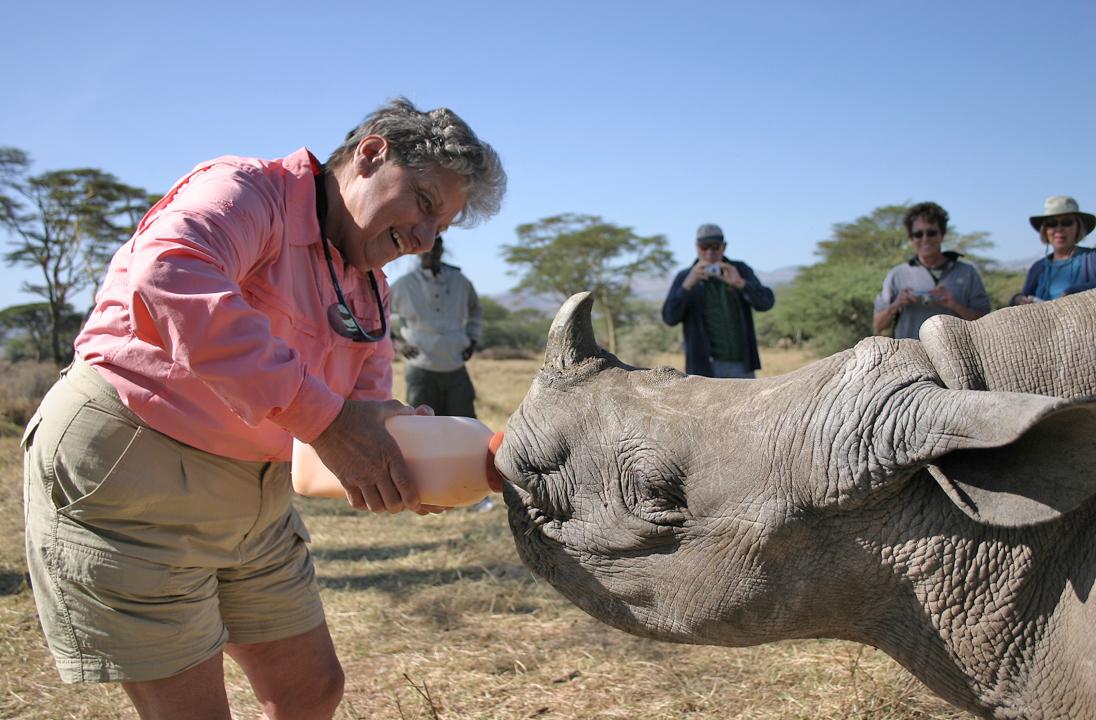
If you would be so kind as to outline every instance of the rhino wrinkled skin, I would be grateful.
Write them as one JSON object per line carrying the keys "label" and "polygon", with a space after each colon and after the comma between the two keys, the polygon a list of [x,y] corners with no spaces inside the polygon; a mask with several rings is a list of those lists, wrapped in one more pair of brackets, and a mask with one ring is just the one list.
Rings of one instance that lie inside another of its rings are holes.
{"label": "rhino wrinkled skin", "polygon": [[876,337],[783,376],[747,381],[689,377],[669,368],[633,368],[595,345],[588,292],[571,297],[560,310],[550,331],[544,366],[508,425],[495,464],[508,480],[503,491],[518,552],[530,569],[595,618],[635,635],[672,642],[741,646],[794,638],[839,638],[875,646],[893,657],[941,697],[980,716],[995,718],[1096,718],[1096,600],[1090,599],[1096,576],[1096,290],[1047,303],[1004,309],[971,323],[944,316],[928,321],[920,342]]}

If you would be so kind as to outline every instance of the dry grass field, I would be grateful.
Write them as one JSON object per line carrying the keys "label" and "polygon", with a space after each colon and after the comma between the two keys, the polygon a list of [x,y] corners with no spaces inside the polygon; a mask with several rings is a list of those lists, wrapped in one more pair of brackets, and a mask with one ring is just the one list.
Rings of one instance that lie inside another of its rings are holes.
{"label": "dry grass field", "polygon": [[[302,500],[299,504],[309,526],[328,619],[347,674],[347,696],[336,717],[345,720],[372,718],[407,720],[507,719],[520,718],[672,720],[775,719],[779,718],[912,720],[970,717],[947,707],[881,652],[854,644],[834,641],[796,641],[744,649],[681,646],[638,639],[598,623],[565,601],[547,584],[537,581],[518,561],[501,506],[486,512],[461,510],[424,518],[413,515],[386,517],[358,514],[333,500]],[[65,687],[58,680],[39,633],[33,601],[24,580],[20,468],[16,439],[2,438],[0,448],[0,718],[57,719],[136,718],[121,690],[114,686]],[[471,370],[478,389],[480,417],[498,429],[526,392],[539,361],[472,359]],[[225,665],[236,718],[258,717],[245,680],[229,660]],[[793,350],[765,353],[766,375],[786,372],[807,360]],[[680,357],[665,357],[657,360],[680,368]],[[397,368],[397,397],[402,396],[402,368]]]}

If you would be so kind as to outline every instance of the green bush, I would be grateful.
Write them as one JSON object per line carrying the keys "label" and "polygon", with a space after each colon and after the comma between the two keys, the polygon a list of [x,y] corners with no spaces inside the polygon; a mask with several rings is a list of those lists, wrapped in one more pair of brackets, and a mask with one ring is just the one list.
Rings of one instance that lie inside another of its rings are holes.
{"label": "green bush", "polygon": [[1009,305],[1013,296],[1020,292],[1025,278],[1025,273],[990,269],[982,272],[982,276],[987,292],[990,296],[993,309],[998,309]]}
{"label": "green bush", "polygon": [[623,324],[618,330],[618,356],[625,362],[639,366],[649,365],[654,357],[660,354],[682,352],[682,334],[680,325],[671,327],[666,325],[661,318],[661,302],[640,302],[629,303],[623,318]]}

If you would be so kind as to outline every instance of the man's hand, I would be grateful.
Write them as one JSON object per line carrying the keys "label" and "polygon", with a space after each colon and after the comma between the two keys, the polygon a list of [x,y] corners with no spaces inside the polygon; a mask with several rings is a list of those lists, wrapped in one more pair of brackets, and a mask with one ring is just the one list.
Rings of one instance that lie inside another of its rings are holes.
{"label": "man's hand", "polygon": [[393,348],[402,355],[405,359],[414,359],[419,353],[418,348],[412,345],[402,338],[398,337],[392,337]]}
{"label": "man's hand", "polygon": [[958,303],[948,288],[942,285],[938,285],[933,290],[929,291],[929,296],[933,298],[933,301],[957,312],[964,307]]}
{"label": "man's hand", "polygon": [[384,421],[391,416],[416,414],[415,410],[395,400],[382,402],[345,400],[342,409],[333,422],[311,444],[324,465],[336,475],[344,487],[348,501],[354,508],[394,513],[406,509],[421,511],[418,493],[397,443],[385,428]]}
{"label": "man's hand", "polygon": [[741,289],[745,287],[746,282],[734,266],[724,262],[720,262],[721,272],[718,277],[729,286],[735,289]]}
{"label": "man's hand", "polygon": [[689,290],[693,287],[707,278],[713,276],[707,272],[708,264],[697,261],[691,268],[689,272],[683,281],[682,286],[684,290]]}
{"label": "man's hand", "polygon": [[900,291],[897,297],[892,303],[873,315],[873,328],[875,333],[880,333],[893,324],[896,317],[901,312],[903,308],[917,301],[917,297],[912,289],[908,287],[904,287]]}
{"label": "man's hand", "polygon": [[476,349],[476,340],[472,339],[467,347],[463,350],[462,355],[462,359],[467,362],[472,356]]}
{"label": "man's hand", "polygon": [[935,301],[947,308],[962,319],[970,321],[975,320],[985,315],[986,311],[975,310],[968,308],[960,303],[946,286],[938,285],[928,293]]}

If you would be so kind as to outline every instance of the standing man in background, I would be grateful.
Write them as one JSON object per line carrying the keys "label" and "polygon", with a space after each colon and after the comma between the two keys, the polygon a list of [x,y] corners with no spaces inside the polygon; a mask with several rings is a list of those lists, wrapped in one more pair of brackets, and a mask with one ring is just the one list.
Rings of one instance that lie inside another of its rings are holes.
{"label": "standing man in background", "polygon": [[753,378],[760,365],[752,311],[766,311],[774,306],[773,290],[761,284],[752,269],[744,262],[728,259],[724,254],[726,246],[721,228],[713,223],[699,226],[696,243],[698,259],[675,277],[662,309],[664,323],[671,326],[682,322],[687,374],[724,378]]}
{"label": "standing man in background", "polygon": [[394,348],[406,358],[406,401],[409,406],[429,405],[437,415],[476,417],[474,407],[475,391],[465,364],[474,352],[480,335],[482,311],[475,289],[459,268],[442,262],[443,239],[438,235],[431,250],[419,255],[420,267],[401,277],[391,286],[390,305],[393,319],[399,323],[399,336],[394,329],[392,337]]}

